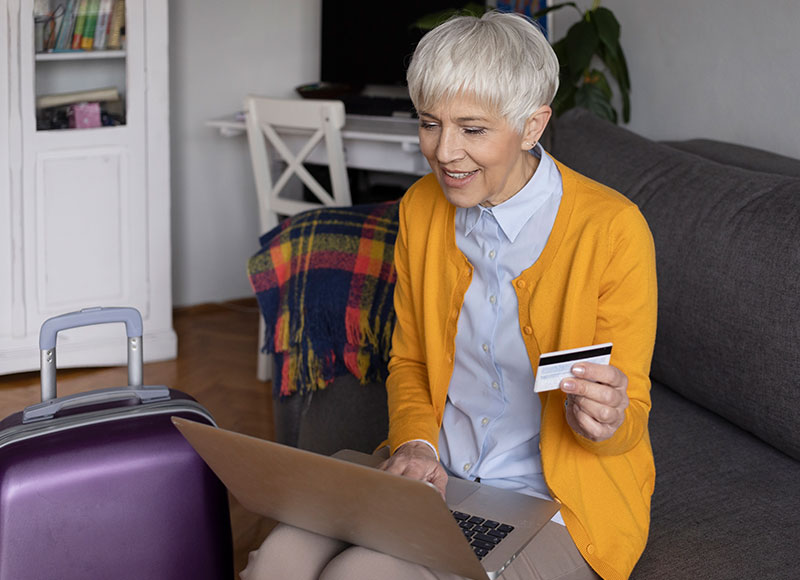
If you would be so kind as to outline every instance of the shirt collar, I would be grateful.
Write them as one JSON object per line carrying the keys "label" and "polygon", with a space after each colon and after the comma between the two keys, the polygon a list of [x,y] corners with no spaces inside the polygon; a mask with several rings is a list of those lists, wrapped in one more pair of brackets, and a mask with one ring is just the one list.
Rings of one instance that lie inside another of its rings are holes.
{"label": "shirt collar", "polygon": [[493,216],[508,239],[513,243],[525,224],[544,203],[549,196],[554,192],[553,181],[557,174],[558,170],[553,161],[538,142],[530,153],[539,157],[540,162],[533,176],[519,192],[507,200],[491,208],[486,208],[479,206],[465,208],[464,233],[467,237],[479,222],[484,213],[488,213]]}

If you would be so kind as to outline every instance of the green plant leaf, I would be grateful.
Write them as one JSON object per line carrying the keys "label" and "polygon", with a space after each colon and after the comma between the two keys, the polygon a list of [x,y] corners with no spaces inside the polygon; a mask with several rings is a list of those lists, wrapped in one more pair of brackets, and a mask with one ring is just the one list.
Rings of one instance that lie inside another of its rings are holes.
{"label": "green plant leaf", "polygon": [[590,19],[594,24],[602,42],[608,46],[618,45],[620,34],[620,25],[613,13],[610,10],[600,7],[590,14]]}
{"label": "green plant leaf", "polygon": [[465,15],[480,16],[486,12],[487,8],[485,4],[480,4],[476,2],[469,2],[462,9],[454,8],[428,14],[421,17],[415,22],[408,27],[412,29],[416,28],[423,31],[429,31],[443,23],[452,17],[458,15]]}
{"label": "green plant leaf", "polygon": [[577,82],[586,69],[588,68],[592,58],[599,45],[599,38],[592,24],[585,20],[581,20],[573,25],[568,31],[566,36],[567,58],[569,68],[573,82]]}
{"label": "green plant leaf", "polygon": [[533,14],[532,17],[534,19],[538,19],[546,15],[550,12],[561,9],[568,6],[574,7],[577,12],[583,16],[583,14],[575,2],[565,2],[550,6]]}
{"label": "green plant leaf", "polygon": [[617,82],[622,102],[622,118],[627,123],[630,118],[630,83],[628,75],[627,65],[621,47],[616,51],[612,51],[606,46],[602,44],[600,52],[601,59]]}
{"label": "green plant leaf", "polygon": [[620,45],[618,45],[617,48],[616,55],[618,59],[620,70],[620,78],[619,82],[627,89],[630,90],[630,82],[627,64],[624,54]]}
{"label": "green plant leaf", "polygon": [[599,52],[602,59],[622,88],[630,89],[630,82],[627,67],[619,40],[620,32],[620,27],[618,22],[611,11],[604,8],[598,8],[593,21],[597,27],[599,39],[600,37],[601,47]]}
{"label": "green plant leaf", "polygon": [[612,97],[612,90],[604,73],[597,69],[592,69],[589,74],[584,77],[584,84],[592,84],[601,90],[604,96],[610,101]]}
{"label": "green plant leaf", "polygon": [[629,93],[626,91],[621,93],[622,101],[622,114],[624,122],[627,123],[630,121],[630,98]]}
{"label": "green plant leaf", "polygon": [[460,11],[461,13],[476,16],[480,16],[487,12],[488,8],[485,2],[481,3],[475,2],[468,2]]}
{"label": "green plant leaf", "polygon": [[559,58],[564,57],[566,60],[567,49],[567,45],[566,36],[558,41],[552,44],[552,47],[554,51]]}
{"label": "green plant leaf", "polygon": [[565,82],[561,82],[556,95],[553,101],[552,106],[555,116],[558,117],[566,111],[575,107],[575,95],[578,89],[573,85]]}
{"label": "green plant leaf", "polygon": [[557,57],[560,66],[560,70],[562,74],[569,70],[568,55],[568,51],[566,42],[566,38],[562,38],[562,39],[552,45],[552,47]]}
{"label": "green plant leaf", "polygon": [[630,118],[630,83],[627,64],[624,55],[620,47],[618,54],[621,71],[621,79],[618,83],[620,87],[620,91],[622,102],[622,116],[625,123],[629,122]]}
{"label": "green plant leaf", "polygon": [[599,87],[591,83],[586,83],[579,88],[575,95],[575,105],[587,109],[599,117],[617,124],[617,113],[611,105],[610,101]]}

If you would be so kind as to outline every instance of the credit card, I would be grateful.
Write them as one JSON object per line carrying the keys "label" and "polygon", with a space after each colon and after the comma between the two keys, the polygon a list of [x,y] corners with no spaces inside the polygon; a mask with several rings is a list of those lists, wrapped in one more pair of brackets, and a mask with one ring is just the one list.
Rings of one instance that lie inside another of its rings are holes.
{"label": "credit card", "polygon": [[612,343],[605,343],[596,345],[546,353],[540,355],[538,368],[536,372],[534,387],[534,392],[541,392],[558,389],[563,378],[575,378],[571,371],[572,366],[579,362],[588,362],[600,364],[609,364],[612,347]]}

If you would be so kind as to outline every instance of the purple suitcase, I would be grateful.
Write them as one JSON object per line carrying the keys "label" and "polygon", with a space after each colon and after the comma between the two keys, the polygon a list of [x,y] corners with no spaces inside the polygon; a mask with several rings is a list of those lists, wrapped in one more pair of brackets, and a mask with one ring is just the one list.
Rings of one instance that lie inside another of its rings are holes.
{"label": "purple suitcase", "polygon": [[[96,308],[52,318],[43,324],[40,336],[42,388],[42,402],[10,416],[0,423],[0,580],[82,580],[95,579],[138,580],[231,579],[233,571],[231,533],[227,491],[170,421],[171,415],[215,425],[209,412],[187,395],[163,386],[142,386],[142,324],[139,312],[131,308]],[[128,386],[97,390],[56,399],[55,352],[56,334],[62,329],[111,322],[125,322],[128,336]]]}

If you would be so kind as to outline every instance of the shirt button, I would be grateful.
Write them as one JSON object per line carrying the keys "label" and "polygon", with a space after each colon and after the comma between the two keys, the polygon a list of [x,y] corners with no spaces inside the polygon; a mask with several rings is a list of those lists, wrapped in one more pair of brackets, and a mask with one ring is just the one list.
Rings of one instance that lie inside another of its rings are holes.
{"label": "shirt button", "polygon": [[523,330],[524,333],[528,335],[531,335],[533,332],[533,330],[531,326],[528,326],[526,325]]}
{"label": "shirt button", "polygon": [[481,345],[481,347],[483,351],[488,353],[489,349],[489,346],[485,343]]}
{"label": "shirt button", "polygon": [[588,544],[586,550],[588,554],[594,554],[595,550],[595,546],[592,544]]}
{"label": "shirt button", "polygon": [[489,419],[485,417],[481,420],[481,425],[484,426],[485,426],[489,423]]}
{"label": "shirt button", "polygon": [[463,469],[465,472],[469,471],[472,466],[472,464],[470,463],[465,463],[463,467]]}
{"label": "shirt button", "polygon": [[517,287],[523,289],[521,288],[525,288],[527,285],[525,281],[526,280],[518,280],[516,283]]}
{"label": "shirt button", "polygon": [[490,303],[492,304],[496,304],[497,300],[497,299],[495,295],[491,295],[489,298]]}
{"label": "shirt button", "polygon": [[490,259],[494,259],[496,255],[496,254],[495,250],[491,250],[488,255]]}
{"label": "shirt button", "polygon": [[494,381],[493,381],[491,385],[493,389],[498,390],[499,390],[500,386],[498,382]]}

